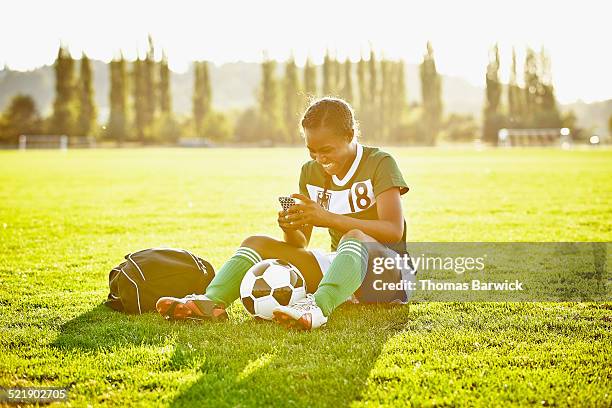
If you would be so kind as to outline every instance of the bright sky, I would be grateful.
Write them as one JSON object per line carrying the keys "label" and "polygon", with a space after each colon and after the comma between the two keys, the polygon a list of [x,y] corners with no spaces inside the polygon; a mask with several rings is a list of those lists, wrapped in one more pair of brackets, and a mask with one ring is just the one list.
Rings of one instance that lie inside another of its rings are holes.
{"label": "bright sky", "polygon": [[204,1],[109,0],[101,1],[57,0],[53,1],[3,0],[0,4],[0,64],[23,71],[53,62],[60,40],[68,45],[73,54],[78,56],[83,50],[92,58],[108,61],[122,49],[127,58],[134,58],[138,51],[145,53],[147,33],[152,33],[156,46],[165,48],[172,70],[185,71],[190,61],[201,59],[220,63],[232,61],[261,61],[263,49],[274,59],[286,59],[292,51],[301,66],[308,54],[317,62],[321,61],[326,48],[336,50],[340,58],[358,59],[361,51],[368,52],[371,43],[377,53],[384,52],[387,57],[404,59],[408,63],[420,63],[427,39],[432,41],[439,71],[445,74],[462,77],[475,84],[483,86],[489,45],[497,41],[500,45],[503,69],[501,78],[506,81],[510,63],[511,47],[515,45],[521,64],[527,44],[537,49],[544,45],[552,58],[552,72],[558,98],[563,103],[581,99],[587,102],[612,98],[612,57],[609,41],[612,37],[611,6],[604,0],[522,0],[502,1],[488,0],[368,1],[308,0],[300,1],[238,0]]}

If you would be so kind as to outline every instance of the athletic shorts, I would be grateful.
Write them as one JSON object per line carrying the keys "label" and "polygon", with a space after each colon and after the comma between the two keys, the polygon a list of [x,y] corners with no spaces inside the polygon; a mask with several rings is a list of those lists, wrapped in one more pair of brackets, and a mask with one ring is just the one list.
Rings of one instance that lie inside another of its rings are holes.
{"label": "athletic shorts", "polygon": [[[365,278],[360,287],[351,298],[346,300],[355,303],[394,303],[405,304],[410,300],[414,292],[410,286],[411,281],[413,286],[416,279],[416,271],[410,261],[408,266],[402,265],[398,268],[387,269],[382,273],[375,273],[373,260],[378,257],[391,258],[396,259],[399,253],[389,247],[383,246],[384,247],[375,251],[369,248],[368,253],[368,265]],[[324,276],[327,273],[331,264],[337,255],[337,252],[329,252],[319,249],[310,249],[310,251],[316,259]],[[389,289],[389,284],[394,284],[396,289]]]}

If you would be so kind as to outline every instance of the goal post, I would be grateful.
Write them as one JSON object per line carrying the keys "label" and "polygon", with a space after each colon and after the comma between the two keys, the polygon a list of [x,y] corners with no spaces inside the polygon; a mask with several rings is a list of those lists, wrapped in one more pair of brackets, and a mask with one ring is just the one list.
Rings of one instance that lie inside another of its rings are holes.
{"label": "goal post", "polygon": [[569,128],[551,128],[531,129],[527,128],[521,129],[509,129],[503,128],[498,131],[498,145],[505,147],[528,146],[559,146],[565,149],[571,147],[571,133]]}
{"label": "goal post", "polygon": [[69,148],[89,148],[96,147],[96,142],[95,138],[87,136],[73,136],[69,137],[66,135],[20,135],[19,138],[18,143],[19,150],[40,149],[55,149],[66,150]]}
{"label": "goal post", "polygon": [[64,135],[19,135],[19,150],[38,149],[54,149],[67,150],[68,146],[68,136]]}

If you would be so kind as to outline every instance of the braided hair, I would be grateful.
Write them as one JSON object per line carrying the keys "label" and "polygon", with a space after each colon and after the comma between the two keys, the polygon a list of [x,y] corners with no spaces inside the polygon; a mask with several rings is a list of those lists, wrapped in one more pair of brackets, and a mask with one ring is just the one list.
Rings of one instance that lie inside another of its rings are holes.
{"label": "braided hair", "polygon": [[301,120],[301,125],[303,129],[317,129],[324,127],[329,129],[339,136],[346,137],[350,141],[358,137],[358,125],[352,107],[343,99],[331,97],[323,97],[325,98],[315,99],[306,110]]}

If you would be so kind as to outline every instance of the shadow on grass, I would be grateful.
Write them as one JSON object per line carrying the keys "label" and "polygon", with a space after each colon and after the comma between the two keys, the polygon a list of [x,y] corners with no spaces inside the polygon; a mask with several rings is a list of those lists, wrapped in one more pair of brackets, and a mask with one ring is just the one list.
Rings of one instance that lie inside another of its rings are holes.
{"label": "shadow on grass", "polygon": [[[326,328],[312,332],[289,331],[272,323],[232,318],[228,323],[165,322],[157,315],[125,316],[101,305],[63,324],[61,333],[52,345],[58,348],[97,352],[102,356],[107,350],[137,346],[172,347],[171,353],[160,353],[161,367],[154,367],[160,379],[136,389],[168,389],[177,391],[169,406],[259,406],[263,405],[286,406],[346,406],[360,398],[369,373],[388,338],[404,328],[409,316],[408,307],[344,306],[336,311]],[[163,383],[162,375],[180,372],[174,389]]]}
{"label": "shadow on grass", "polygon": [[164,338],[167,333],[154,323],[160,316],[152,313],[138,316],[121,314],[110,309],[102,304],[93,309],[76,317],[62,325],[60,334],[51,345],[61,349],[79,349],[85,351],[91,351],[109,349],[134,345],[160,345],[164,343]]}
{"label": "shadow on grass", "polygon": [[170,405],[174,407],[202,405],[209,406],[347,406],[352,402],[360,399],[369,374],[387,340],[399,330],[403,329],[408,318],[408,308],[387,308],[368,306],[347,306],[336,311],[327,328],[311,332],[290,331],[270,323],[245,322],[220,338],[218,344],[209,344],[206,360],[196,368],[198,372],[197,379],[181,391]]}

